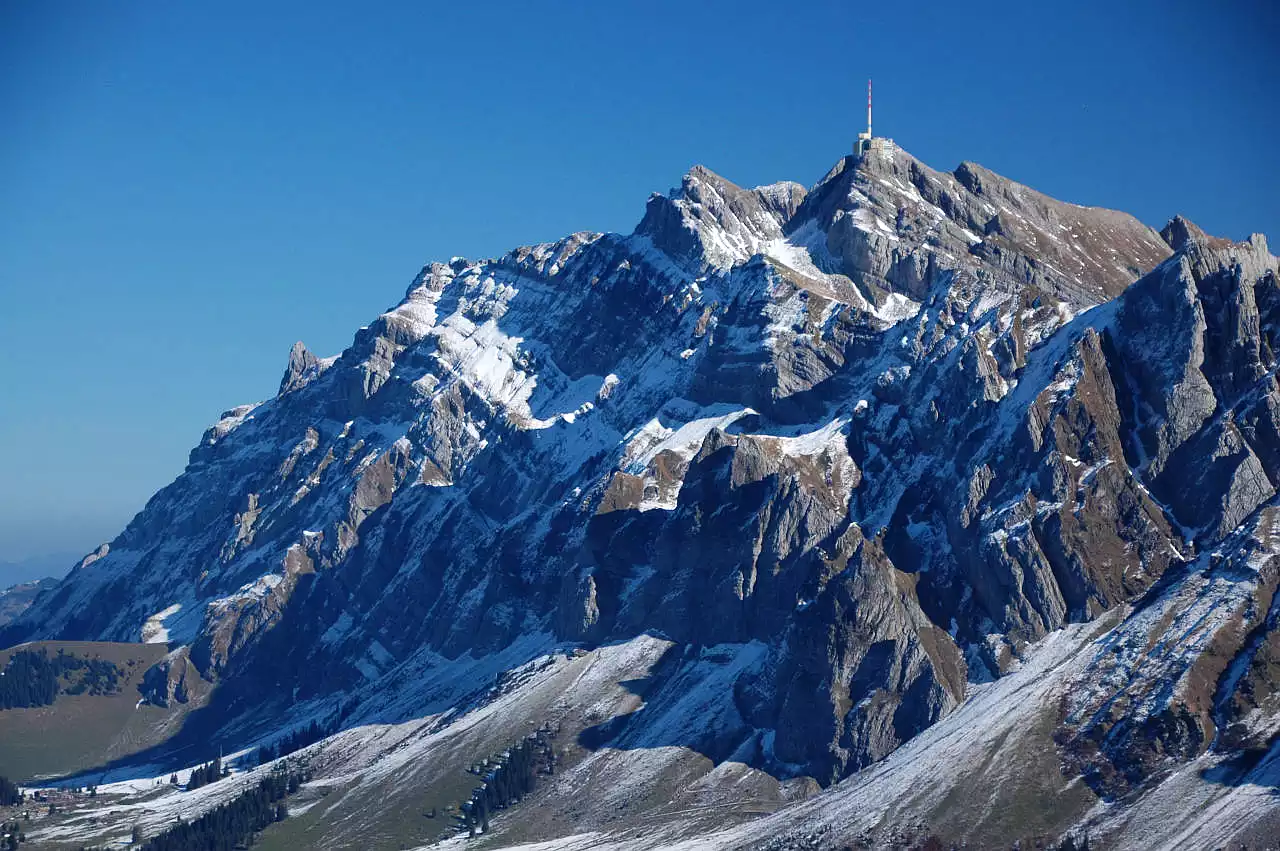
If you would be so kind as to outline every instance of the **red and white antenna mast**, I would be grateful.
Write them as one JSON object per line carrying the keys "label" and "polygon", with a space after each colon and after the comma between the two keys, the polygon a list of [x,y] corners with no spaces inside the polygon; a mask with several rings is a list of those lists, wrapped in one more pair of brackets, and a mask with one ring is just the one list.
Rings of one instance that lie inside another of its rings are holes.
{"label": "red and white antenna mast", "polygon": [[869,153],[873,147],[872,138],[872,82],[869,77],[867,89],[867,128],[865,132],[858,133],[857,139],[854,145],[854,153],[859,156]]}

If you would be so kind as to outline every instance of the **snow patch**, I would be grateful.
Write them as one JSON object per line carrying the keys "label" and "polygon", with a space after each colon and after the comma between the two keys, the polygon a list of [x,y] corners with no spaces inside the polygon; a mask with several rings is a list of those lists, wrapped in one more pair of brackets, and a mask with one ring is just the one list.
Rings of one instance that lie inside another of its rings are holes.
{"label": "snow patch", "polygon": [[141,630],[141,641],[148,644],[159,643],[167,643],[169,639],[169,630],[164,624],[167,619],[180,611],[183,606],[179,603],[174,603],[147,618]]}

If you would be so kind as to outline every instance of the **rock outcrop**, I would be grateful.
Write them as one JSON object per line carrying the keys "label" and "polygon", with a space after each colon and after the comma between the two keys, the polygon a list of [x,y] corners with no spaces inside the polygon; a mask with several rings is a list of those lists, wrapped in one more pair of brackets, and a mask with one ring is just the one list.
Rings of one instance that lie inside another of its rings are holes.
{"label": "rock outcrop", "polygon": [[[184,654],[155,685],[157,699],[174,700],[192,672],[237,694],[263,687],[281,702],[378,700],[376,686],[412,664],[491,654],[530,640],[600,644],[652,631],[688,647],[759,642],[765,649],[725,694],[736,723],[717,746],[782,776],[807,774],[826,784],[878,760],[952,711],[978,683],[1015,669],[1027,646],[1069,623],[1158,597],[1220,547],[1243,553],[1261,535],[1280,480],[1280,397],[1273,356],[1280,320],[1276,262],[1260,238],[1238,244],[1211,238],[1180,218],[1159,234],[1126,214],[1058,202],[972,163],[942,174],[897,148],[839,162],[811,191],[789,182],[745,190],[699,166],[671,194],[653,196],[635,234],[579,234],[484,261],[453,260],[424,267],[400,304],[361,330],[338,358],[323,361],[296,344],[276,398],[228,411],[192,452],[186,472],[156,495],[108,549],[28,610],[4,635],[135,640],[144,623],[160,623]],[[1156,768],[1156,754],[1195,754],[1227,734],[1252,742],[1241,719],[1275,711],[1274,582],[1265,576],[1242,599],[1234,635],[1211,645],[1223,666],[1189,651],[1198,691],[1165,702],[1163,733],[1133,731],[1086,699],[1069,711],[1067,742],[1106,733],[1105,748],[1068,748],[1072,763],[1110,789],[1114,770],[1136,783]],[[240,700],[225,730],[267,722]]]}

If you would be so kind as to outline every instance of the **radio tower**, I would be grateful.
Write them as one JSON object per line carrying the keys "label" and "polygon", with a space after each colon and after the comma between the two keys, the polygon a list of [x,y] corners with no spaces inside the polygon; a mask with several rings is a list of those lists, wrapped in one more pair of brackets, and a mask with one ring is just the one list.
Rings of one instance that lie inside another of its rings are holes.
{"label": "radio tower", "polygon": [[872,81],[870,77],[868,80],[867,95],[867,135],[869,139],[872,134]]}
{"label": "radio tower", "polygon": [[871,147],[872,131],[872,81],[869,77],[867,89],[867,128],[865,132],[859,133],[854,148],[855,155],[862,155],[868,152]]}

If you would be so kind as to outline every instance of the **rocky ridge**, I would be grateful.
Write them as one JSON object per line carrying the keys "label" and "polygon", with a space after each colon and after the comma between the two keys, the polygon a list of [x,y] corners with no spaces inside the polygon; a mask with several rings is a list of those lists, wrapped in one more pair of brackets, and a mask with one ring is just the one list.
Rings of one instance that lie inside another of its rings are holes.
{"label": "rocky ridge", "polygon": [[14,620],[29,607],[39,593],[56,585],[56,579],[46,578],[17,584],[4,589],[0,589],[0,628]]}
{"label": "rocky ridge", "polygon": [[[489,260],[427,265],[399,304],[360,331],[340,357],[322,360],[296,344],[275,399],[230,410],[205,435],[181,477],[4,633],[5,643],[32,637],[169,640],[174,647],[160,700],[194,677],[219,684],[228,730],[259,729],[275,706],[345,705],[351,723],[422,711],[402,685],[407,672],[527,646],[531,656],[567,642],[592,648],[650,633],[685,648],[736,646],[732,682],[712,726],[667,741],[640,716],[606,732],[621,741],[674,744],[786,777],[810,776],[827,785],[879,761],[953,712],[976,688],[1017,670],[1029,648],[1062,627],[1120,610],[1129,613],[1063,710],[1056,740],[1064,770],[1082,775],[1096,794],[1118,798],[1157,784],[1171,766],[1217,748],[1267,751],[1277,728],[1272,511],[1280,475],[1280,397],[1275,380],[1277,263],[1261,237],[1232,244],[1177,218],[1160,234],[1122,213],[1061,203],[969,162],[943,174],[897,149],[842,160],[810,191],[792,182],[745,190],[698,166],[669,194],[652,196],[634,234],[579,234]],[[665,662],[652,705],[688,666]]]}

